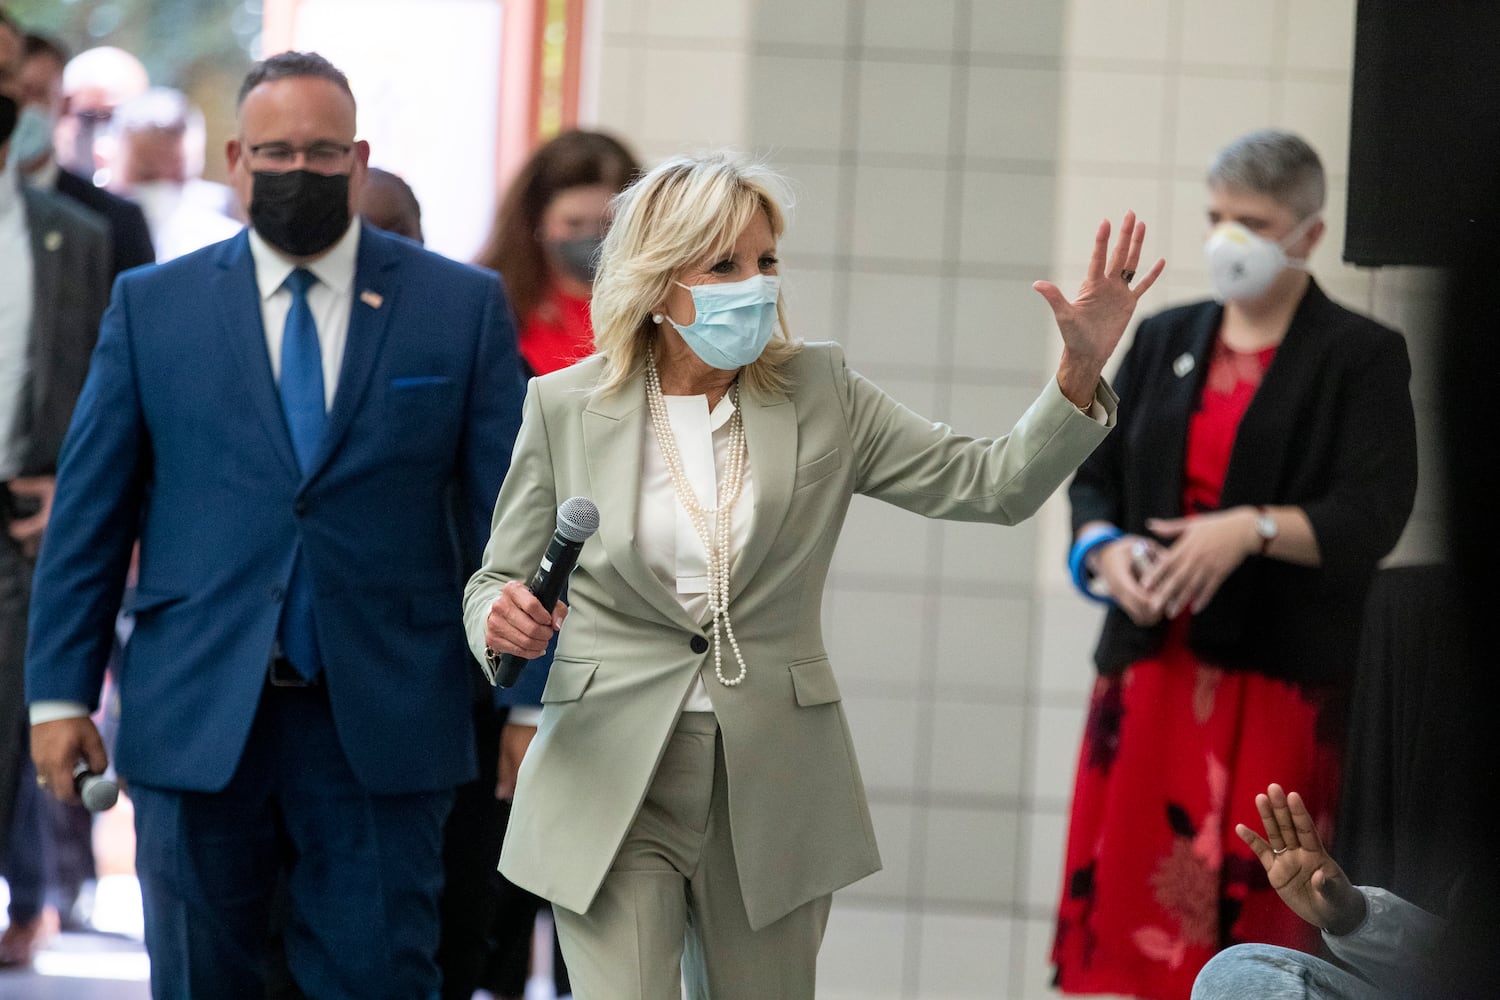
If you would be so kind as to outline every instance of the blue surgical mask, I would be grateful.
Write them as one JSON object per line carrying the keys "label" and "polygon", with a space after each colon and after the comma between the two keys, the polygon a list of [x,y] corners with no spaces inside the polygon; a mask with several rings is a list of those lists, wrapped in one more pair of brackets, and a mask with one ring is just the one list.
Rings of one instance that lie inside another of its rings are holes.
{"label": "blue surgical mask", "polygon": [[26,105],[21,110],[11,140],[10,154],[19,167],[29,165],[51,151],[53,139],[53,121],[48,113],[36,105]]}
{"label": "blue surgical mask", "polygon": [[689,286],[681,283],[691,294],[696,312],[695,322],[682,326],[667,318],[697,356],[707,364],[719,370],[736,370],[750,364],[759,358],[774,333],[778,321],[777,308],[780,276],[757,275],[745,280],[731,283],[714,283]]}

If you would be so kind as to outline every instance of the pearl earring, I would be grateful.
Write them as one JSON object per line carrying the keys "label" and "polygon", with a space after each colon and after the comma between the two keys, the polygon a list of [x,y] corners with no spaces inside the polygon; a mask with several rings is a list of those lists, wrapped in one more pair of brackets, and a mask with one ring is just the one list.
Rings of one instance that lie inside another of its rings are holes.
{"label": "pearl earring", "polygon": [[664,318],[662,313],[653,313],[652,318],[653,322],[658,324],[662,323]]}

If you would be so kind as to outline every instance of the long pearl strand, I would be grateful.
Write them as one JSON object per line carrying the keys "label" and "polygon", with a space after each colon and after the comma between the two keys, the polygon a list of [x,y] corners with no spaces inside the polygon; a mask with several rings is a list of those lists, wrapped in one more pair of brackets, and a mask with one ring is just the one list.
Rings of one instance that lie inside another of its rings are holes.
{"label": "long pearl strand", "polygon": [[[741,493],[747,454],[737,380],[730,390],[734,411],[729,422],[728,452],[723,479],[716,478],[716,507],[710,511],[703,510],[685,472],[675,441],[654,358],[648,358],[646,375],[648,405],[654,430],[679,500],[691,519],[707,553],[709,583],[708,599],[713,618],[714,657],[715,675],[724,686],[733,687],[742,683],[746,677],[747,667],[734,635],[729,613],[729,600],[732,510]],[[738,664],[739,674],[727,679],[722,670],[721,626]]]}

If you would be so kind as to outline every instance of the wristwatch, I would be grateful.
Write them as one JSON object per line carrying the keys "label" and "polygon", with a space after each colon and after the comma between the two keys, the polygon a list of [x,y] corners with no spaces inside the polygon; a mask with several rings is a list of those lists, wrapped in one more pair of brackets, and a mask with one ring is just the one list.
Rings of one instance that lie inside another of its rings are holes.
{"label": "wristwatch", "polygon": [[1271,544],[1278,537],[1278,526],[1276,521],[1265,506],[1259,506],[1255,509],[1257,514],[1254,524],[1255,530],[1261,541],[1259,553],[1262,557],[1266,555]]}

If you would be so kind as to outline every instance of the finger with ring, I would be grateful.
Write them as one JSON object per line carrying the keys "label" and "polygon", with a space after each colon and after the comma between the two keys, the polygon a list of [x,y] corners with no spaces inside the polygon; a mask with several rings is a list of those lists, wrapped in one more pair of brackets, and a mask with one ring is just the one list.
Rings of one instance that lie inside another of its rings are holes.
{"label": "finger with ring", "polygon": [[1136,275],[1136,271],[1132,269],[1123,269],[1120,276],[1127,285],[1131,283]]}
{"label": "finger with ring", "polygon": [[1280,848],[1274,848],[1272,851],[1273,856],[1279,856],[1287,851],[1290,848],[1284,846]]}

